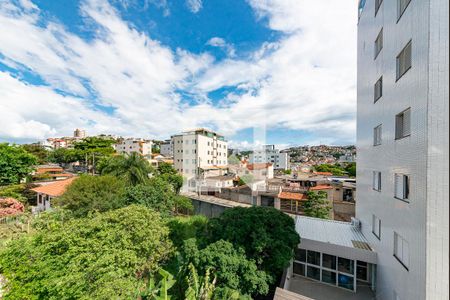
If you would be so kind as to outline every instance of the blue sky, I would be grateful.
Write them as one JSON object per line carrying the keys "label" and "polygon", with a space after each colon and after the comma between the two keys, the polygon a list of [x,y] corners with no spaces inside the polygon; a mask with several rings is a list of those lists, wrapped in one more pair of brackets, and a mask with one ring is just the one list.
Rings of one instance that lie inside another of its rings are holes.
{"label": "blue sky", "polygon": [[300,0],[71,0],[59,1],[36,0],[0,0],[0,128],[0,140],[15,142],[30,142],[56,136],[70,135],[74,128],[85,128],[89,134],[109,133],[118,135],[162,139],[184,130],[204,126],[224,133],[233,147],[250,148],[255,144],[274,143],[281,146],[324,143],[331,144],[349,144],[355,141],[356,81],[356,1]]}

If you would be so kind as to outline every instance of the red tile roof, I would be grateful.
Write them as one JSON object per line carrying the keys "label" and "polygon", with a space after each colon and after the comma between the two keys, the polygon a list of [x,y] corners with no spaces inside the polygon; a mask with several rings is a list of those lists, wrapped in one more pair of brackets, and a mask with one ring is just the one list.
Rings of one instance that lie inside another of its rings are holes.
{"label": "red tile roof", "polygon": [[332,189],[332,186],[328,185],[316,185],[318,186],[311,187],[310,190],[319,190]]}
{"label": "red tile roof", "polygon": [[307,200],[307,198],[306,194],[300,193],[288,192],[284,192],[283,190],[278,196],[278,198],[282,199],[293,200]]}
{"label": "red tile roof", "polygon": [[40,193],[55,197],[62,195],[65,192],[66,188],[78,177],[73,177],[68,179],[59,181],[45,185],[30,189],[38,193]]}

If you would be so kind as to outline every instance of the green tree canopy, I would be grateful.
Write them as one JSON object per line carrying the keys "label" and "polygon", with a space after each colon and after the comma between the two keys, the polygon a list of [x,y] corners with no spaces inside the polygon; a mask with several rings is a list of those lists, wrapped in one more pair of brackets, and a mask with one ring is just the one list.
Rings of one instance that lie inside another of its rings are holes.
{"label": "green tree canopy", "polygon": [[168,215],[178,209],[183,209],[192,210],[192,205],[190,200],[185,197],[175,194],[173,186],[163,178],[159,176],[148,179],[145,183],[143,183],[128,187],[126,190],[125,198],[126,204],[140,204],[153,209],[165,215]]}
{"label": "green tree canopy", "polygon": [[129,185],[135,185],[144,183],[149,179],[149,174],[154,173],[154,171],[150,164],[145,158],[140,155],[136,153],[133,153],[129,155],[121,155],[113,156],[108,158],[98,165],[98,171],[103,175],[112,175],[120,178],[124,180]]}
{"label": "green tree canopy", "polygon": [[259,269],[267,272],[271,277],[272,284],[278,275],[279,276],[288,265],[293,255],[293,249],[296,248],[300,241],[299,237],[295,229],[295,224],[292,218],[280,211],[274,208],[264,207],[254,207],[246,208],[239,207],[225,210],[218,218],[211,220],[210,238],[217,241],[222,239],[230,242],[236,247],[243,247],[248,258],[255,261]]}
{"label": "green tree canopy", "polygon": [[330,218],[330,214],[331,208],[330,204],[327,198],[327,193],[323,191],[316,192],[310,191],[306,193],[308,198],[304,204],[304,212],[307,216],[319,218],[326,219]]}
{"label": "green tree canopy", "polygon": [[105,152],[112,153],[114,152],[112,145],[117,141],[111,138],[91,137],[87,137],[82,140],[75,143],[74,144],[74,148],[78,150],[93,150],[101,152]]}
{"label": "green tree canopy", "polygon": [[81,217],[88,215],[89,212],[93,212],[95,211],[102,212],[122,207],[125,205],[125,201],[124,197],[125,191],[125,185],[123,181],[113,176],[100,176],[82,175],[71,184],[63,195],[55,200],[55,204],[73,212],[74,216]]}
{"label": "green tree canopy", "polygon": [[25,144],[21,147],[29,153],[37,157],[39,165],[40,164],[44,164],[48,162],[49,152],[49,151],[45,149],[42,145],[36,144]]}
{"label": "green tree canopy", "polygon": [[347,173],[345,169],[338,164],[330,165],[332,164],[323,164],[315,166],[314,165],[314,169],[319,172],[330,172],[335,176],[343,176]]}
{"label": "green tree canopy", "polygon": [[344,168],[346,172],[347,172],[349,176],[354,177],[356,177],[356,163],[354,162],[350,163],[349,163],[344,167],[346,168]]}
{"label": "green tree canopy", "polygon": [[42,230],[30,236],[10,242],[7,248],[0,253],[0,261],[1,271],[7,279],[5,299],[136,299],[140,292],[146,288],[146,284],[172,252],[171,242],[168,238],[169,231],[157,213],[141,206],[131,206],[97,215],[92,218],[73,219],[61,226]]}
{"label": "green tree canopy", "polygon": [[37,164],[37,158],[18,145],[10,145],[7,143],[0,143],[0,185],[15,184],[19,183],[23,178],[30,174],[33,169],[33,166]]}
{"label": "green tree canopy", "polygon": [[85,153],[81,150],[77,149],[73,149],[59,148],[60,149],[56,149],[49,154],[48,159],[49,161],[60,164],[66,164],[85,160]]}
{"label": "green tree canopy", "polygon": [[238,291],[242,294],[255,294],[264,295],[268,293],[268,276],[264,271],[258,270],[256,263],[252,260],[247,259],[244,251],[241,247],[236,248],[228,241],[220,240],[207,246],[206,248],[199,250],[195,239],[190,239],[185,241],[183,251],[186,259],[196,267],[199,272],[204,273],[210,272],[217,277],[217,286],[226,287]]}

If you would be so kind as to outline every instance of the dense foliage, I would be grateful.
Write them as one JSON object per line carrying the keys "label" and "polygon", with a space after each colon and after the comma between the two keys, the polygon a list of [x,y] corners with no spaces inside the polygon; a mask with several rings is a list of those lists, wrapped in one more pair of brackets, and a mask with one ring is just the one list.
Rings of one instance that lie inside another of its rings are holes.
{"label": "dense foliage", "polygon": [[114,176],[95,176],[83,175],[78,178],[69,186],[64,194],[55,201],[55,205],[60,206],[73,212],[74,216],[81,217],[88,215],[89,212],[102,212],[122,207],[125,205],[124,192],[125,194],[125,183]]}
{"label": "dense foliage", "polygon": [[151,166],[147,160],[137,153],[133,153],[129,155],[118,155],[107,158],[101,162],[98,166],[98,171],[103,175],[112,175],[118,177],[122,179],[129,185],[134,185],[141,184],[145,183],[148,179],[150,174],[154,172],[153,168]]}
{"label": "dense foliage", "polygon": [[169,256],[172,251],[171,243],[168,237],[169,232],[158,214],[141,206],[131,206],[97,215],[92,218],[73,219],[62,225],[49,230],[44,229],[28,237],[13,241],[9,245],[0,255],[1,272],[8,278],[6,299],[128,299],[137,298],[141,290],[145,289],[148,278],[152,276]]}
{"label": "dense foliage", "polygon": [[216,219],[211,219],[211,239],[217,241],[222,239],[230,242],[236,247],[243,247],[248,258],[255,261],[259,269],[267,272],[272,284],[288,265],[292,257],[292,251],[300,242],[299,237],[295,229],[294,220],[290,217],[282,212],[273,208],[265,207],[260,207],[242,208],[241,207],[226,210]]}
{"label": "dense foliage", "polygon": [[186,258],[188,262],[193,264],[199,271],[205,273],[209,270],[217,277],[217,285],[226,288],[238,291],[241,294],[267,294],[268,290],[268,281],[267,274],[263,271],[258,270],[255,261],[247,259],[244,251],[241,247],[236,248],[229,242],[222,240],[210,244],[203,249],[199,250],[195,239],[190,239],[185,241],[183,249]]}
{"label": "dense foliage", "polygon": [[310,191],[307,194],[307,199],[303,206],[305,215],[318,218],[326,219],[330,218],[330,212],[332,208],[327,198],[327,193],[323,191],[316,192]]}
{"label": "dense foliage", "polygon": [[44,164],[48,162],[49,152],[49,151],[45,149],[42,145],[36,144],[23,144],[22,147],[24,150],[33,155],[37,158],[39,164]]}
{"label": "dense foliage", "polygon": [[16,145],[10,145],[7,143],[0,143],[0,185],[15,184],[19,183],[23,179],[33,170],[33,166],[37,164],[37,158],[33,155],[29,153],[21,147]]}
{"label": "dense foliage", "polygon": [[315,170],[319,172],[329,172],[333,174],[335,176],[342,176],[347,175],[352,177],[356,176],[356,163],[345,163],[341,165],[339,164],[322,164],[314,167]]}

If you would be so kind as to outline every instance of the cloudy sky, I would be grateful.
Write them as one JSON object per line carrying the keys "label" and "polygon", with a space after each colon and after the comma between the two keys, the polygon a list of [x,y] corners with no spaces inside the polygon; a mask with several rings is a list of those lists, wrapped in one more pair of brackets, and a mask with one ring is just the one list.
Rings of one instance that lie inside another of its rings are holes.
{"label": "cloudy sky", "polygon": [[89,134],[109,133],[125,136],[165,139],[172,134],[197,127],[211,128],[225,135],[233,146],[244,147],[257,143],[265,137],[265,142],[282,145],[325,144],[351,144],[355,139],[356,85],[356,42],[357,0],[73,0],[56,1],[42,0],[0,0],[0,141],[29,142],[56,136],[71,135],[75,128],[85,128]]}

